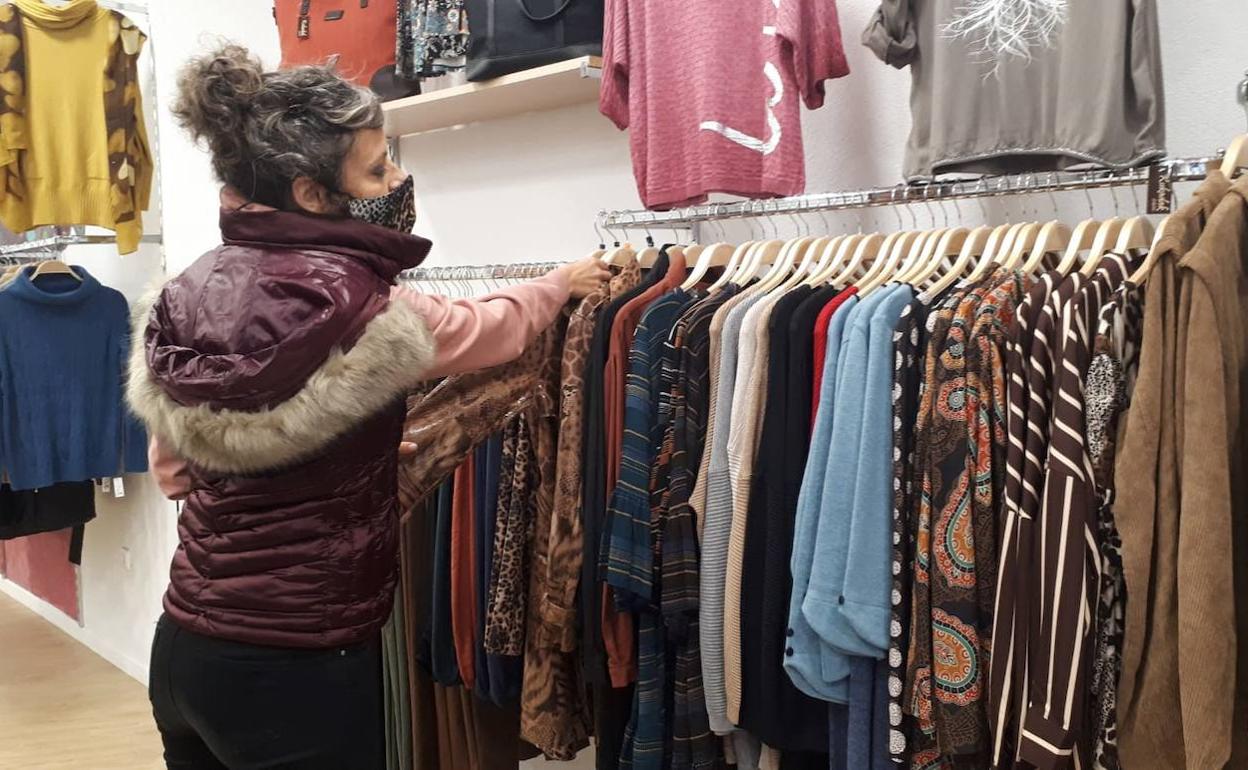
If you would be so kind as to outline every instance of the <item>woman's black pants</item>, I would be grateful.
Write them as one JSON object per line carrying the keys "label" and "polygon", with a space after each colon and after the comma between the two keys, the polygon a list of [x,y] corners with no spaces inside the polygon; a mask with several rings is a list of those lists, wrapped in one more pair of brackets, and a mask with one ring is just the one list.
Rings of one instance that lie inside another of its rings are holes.
{"label": "woman's black pants", "polygon": [[194,634],[162,615],[157,627],[152,654],[149,691],[169,770],[382,770],[385,763],[381,638],[351,647],[320,650],[272,648],[231,642]]}

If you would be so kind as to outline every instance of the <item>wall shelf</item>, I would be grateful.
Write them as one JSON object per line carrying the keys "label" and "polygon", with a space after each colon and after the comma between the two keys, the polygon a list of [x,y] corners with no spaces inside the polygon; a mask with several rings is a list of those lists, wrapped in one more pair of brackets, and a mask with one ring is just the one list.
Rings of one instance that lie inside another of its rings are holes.
{"label": "wall shelf", "polygon": [[587,56],[512,74],[489,81],[468,84],[387,102],[384,106],[387,136],[394,138],[533,112],[549,110],[596,101],[601,73],[601,58]]}

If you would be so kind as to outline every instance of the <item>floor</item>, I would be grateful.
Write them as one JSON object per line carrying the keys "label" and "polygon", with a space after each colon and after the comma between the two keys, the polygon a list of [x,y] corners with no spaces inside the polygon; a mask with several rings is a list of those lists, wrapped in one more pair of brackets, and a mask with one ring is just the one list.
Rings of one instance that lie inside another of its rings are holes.
{"label": "floor", "polygon": [[156,770],[164,766],[144,687],[100,657],[7,596],[0,594],[0,768],[42,769],[89,768],[93,770]]}
{"label": "floor", "polygon": [[[29,770],[79,768],[94,770],[162,770],[160,742],[152,721],[145,687],[8,596],[0,592],[0,770]],[[565,770],[583,770],[593,767],[592,751],[586,751],[572,763],[522,762],[520,770],[555,767]]]}

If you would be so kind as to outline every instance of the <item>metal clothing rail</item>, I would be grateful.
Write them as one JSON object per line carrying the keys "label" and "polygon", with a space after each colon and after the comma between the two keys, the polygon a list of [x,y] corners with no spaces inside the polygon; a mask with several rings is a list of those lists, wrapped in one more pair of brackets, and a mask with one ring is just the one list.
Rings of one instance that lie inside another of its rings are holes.
{"label": "metal clothing rail", "polygon": [[[62,250],[70,246],[79,245],[89,245],[116,244],[116,236],[64,234],[8,245],[0,246],[0,255],[17,254],[32,252]],[[162,243],[161,235],[142,235],[140,243]]]}
{"label": "metal clothing rail", "polygon": [[926,203],[965,199],[1136,186],[1146,184],[1156,174],[1162,182],[1203,181],[1211,163],[1218,163],[1219,157],[1168,159],[1145,167],[1067,172],[1030,173],[989,177],[970,181],[909,184],[841,192],[815,193],[783,198],[705,204],[657,212],[641,210],[603,211],[598,215],[598,225],[603,229],[628,229],[637,227],[672,228],[687,228],[704,221],[854,209],[915,203]]}
{"label": "metal clothing rail", "polygon": [[410,269],[401,273],[399,277],[402,281],[417,282],[445,282],[499,280],[526,280],[538,278],[566,263],[558,262],[535,262],[500,265],[427,267]]}

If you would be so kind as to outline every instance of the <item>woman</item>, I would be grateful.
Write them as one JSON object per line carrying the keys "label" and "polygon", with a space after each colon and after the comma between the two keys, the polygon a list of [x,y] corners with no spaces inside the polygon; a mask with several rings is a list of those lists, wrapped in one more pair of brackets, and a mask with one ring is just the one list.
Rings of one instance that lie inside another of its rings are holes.
{"label": "woman", "polygon": [[153,647],[151,697],[169,768],[371,768],[384,766],[379,633],[392,605],[397,569],[396,471],[406,392],[425,380],[511,361],[551,323],[564,303],[593,291],[610,274],[591,259],[555,271],[543,279],[475,301],[452,301],[394,286],[398,273],[421,262],[431,244],[409,233],[414,223],[412,180],[389,160],[378,100],[322,67],[265,73],[246,50],[231,45],[186,66],[173,112],[196,139],[205,141],[224,187],[220,217],[223,242],[137,308],[128,396],[152,434],[152,466],[166,494],[184,501],[170,583]]}

